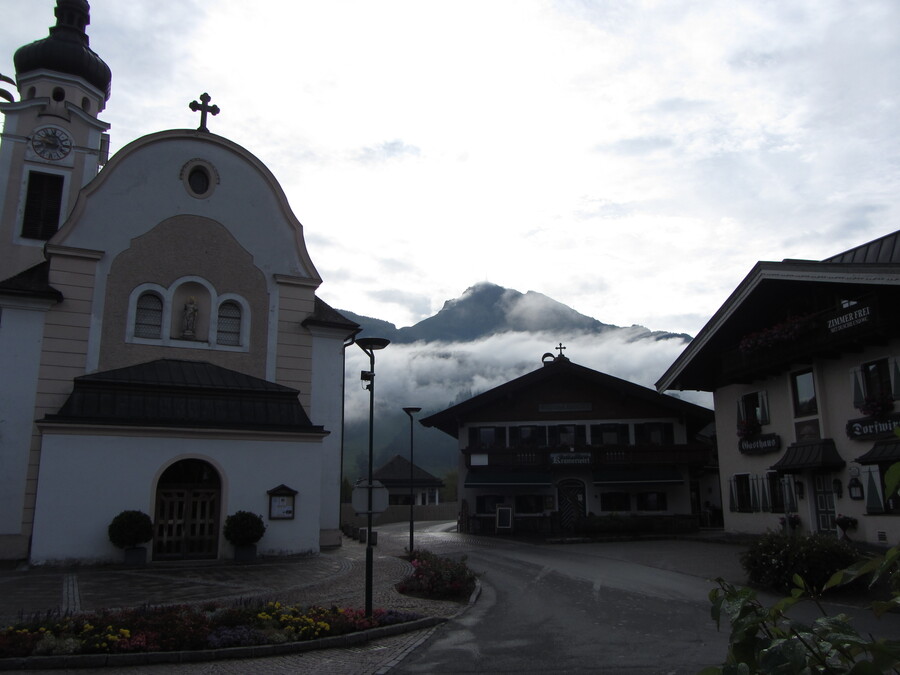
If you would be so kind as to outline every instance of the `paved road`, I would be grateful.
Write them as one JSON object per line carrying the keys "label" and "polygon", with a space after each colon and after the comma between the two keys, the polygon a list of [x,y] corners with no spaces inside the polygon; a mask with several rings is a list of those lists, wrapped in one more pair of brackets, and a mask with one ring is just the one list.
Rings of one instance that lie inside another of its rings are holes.
{"label": "paved road", "polygon": [[[435,631],[425,643],[406,657],[391,673],[637,673],[682,675],[722,662],[727,648],[728,625],[719,633],[709,615],[708,593],[718,576],[739,584],[745,578],[738,559],[742,548],[718,543],[678,540],[538,546],[511,541],[435,535],[429,545],[426,535],[422,546],[447,553],[467,553],[470,566],[483,574],[483,595],[475,607]],[[844,612],[857,617],[855,624],[860,631],[884,637],[900,636],[900,616],[892,615],[879,620],[856,604],[828,605],[829,614]],[[810,603],[791,614],[806,622],[818,615]],[[763,602],[775,602],[776,596],[761,594]]]}

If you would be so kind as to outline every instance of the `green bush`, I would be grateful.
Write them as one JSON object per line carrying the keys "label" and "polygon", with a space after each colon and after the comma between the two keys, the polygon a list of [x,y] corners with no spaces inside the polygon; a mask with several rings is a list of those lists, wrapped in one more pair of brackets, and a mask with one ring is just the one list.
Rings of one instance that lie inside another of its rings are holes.
{"label": "green bush", "polygon": [[822,589],[831,576],[836,572],[850,565],[860,558],[858,551],[851,545],[832,536],[816,534],[808,536],[791,536],[778,532],[769,532],[755,541],[741,557],[741,562],[752,585],[785,592],[792,588],[794,574],[802,577],[808,586],[815,589]]}
{"label": "green bush", "polygon": [[126,510],[115,516],[108,527],[108,537],[113,544],[121,549],[133,548],[152,539],[153,535],[152,521],[148,515],[138,510]]}
{"label": "green bush", "polygon": [[402,593],[437,599],[455,599],[460,600],[468,598],[476,587],[476,576],[465,563],[465,557],[458,561],[441,557],[425,550],[415,550],[410,557],[414,570],[412,575],[397,585],[397,590]]}
{"label": "green bush", "polygon": [[224,537],[232,544],[236,546],[247,546],[257,543],[265,533],[266,529],[262,516],[245,511],[238,511],[226,517],[224,528]]}

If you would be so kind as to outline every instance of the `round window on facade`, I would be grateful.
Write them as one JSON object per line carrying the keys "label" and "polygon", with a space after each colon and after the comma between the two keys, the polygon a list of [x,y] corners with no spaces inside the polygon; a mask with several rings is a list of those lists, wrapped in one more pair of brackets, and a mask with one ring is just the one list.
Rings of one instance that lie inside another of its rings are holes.
{"label": "round window on facade", "polygon": [[207,197],[211,195],[218,181],[218,176],[214,168],[209,164],[202,160],[191,160],[182,169],[181,176],[186,189],[191,196],[199,199]]}

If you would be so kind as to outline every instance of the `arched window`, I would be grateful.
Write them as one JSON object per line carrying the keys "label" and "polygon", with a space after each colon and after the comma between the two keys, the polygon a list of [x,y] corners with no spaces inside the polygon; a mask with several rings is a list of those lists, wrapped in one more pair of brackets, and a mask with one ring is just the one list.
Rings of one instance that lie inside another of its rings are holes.
{"label": "arched window", "polygon": [[139,297],[137,302],[134,329],[134,336],[140,338],[157,339],[161,339],[161,333],[163,313],[163,301],[157,294],[150,292],[146,292]]}
{"label": "arched window", "polygon": [[227,301],[220,304],[218,312],[217,337],[216,342],[221,345],[238,346],[242,343],[240,342],[241,334],[241,308],[238,303],[231,301]]}

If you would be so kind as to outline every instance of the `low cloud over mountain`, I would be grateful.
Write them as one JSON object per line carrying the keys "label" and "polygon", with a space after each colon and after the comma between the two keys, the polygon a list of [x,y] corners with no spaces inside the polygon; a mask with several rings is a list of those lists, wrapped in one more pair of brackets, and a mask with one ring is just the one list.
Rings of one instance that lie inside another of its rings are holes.
{"label": "low cloud over mountain", "polygon": [[[684,349],[691,336],[655,331],[640,326],[616,327],[588,317],[538,292],[523,293],[491,284],[480,284],[469,289],[459,298],[447,301],[438,313],[410,327],[398,328],[392,324],[341,310],[343,314],[363,326],[362,336],[387,337],[393,344],[376,353],[376,466],[396,454],[408,454],[408,419],[401,409],[405,406],[421,406],[422,417],[541,367],[541,357],[563,343],[565,356],[578,364],[650,387]],[[360,387],[359,372],[368,369],[368,359],[362,351],[352,347],[347,350],[346,412],[347,430],[345,473],[352,478],[358,477],[361,457],[367,447],[368,393]],[[437,431],[416,426],[416,463],[441,477],[456,464],[455,440]],[[705,393],[682,393],[684,399],[711,407],[711,397]]]}

